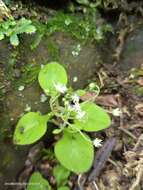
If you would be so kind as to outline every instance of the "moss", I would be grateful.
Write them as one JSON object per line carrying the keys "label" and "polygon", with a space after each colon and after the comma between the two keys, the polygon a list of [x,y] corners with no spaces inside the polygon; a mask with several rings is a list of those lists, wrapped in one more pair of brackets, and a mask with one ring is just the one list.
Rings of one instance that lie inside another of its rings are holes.
{"label": "moss", "polygon": [[[18,87],[19,85],[23,85],[32,83],[37,80],[37,76],[39,72],[41,63],[36,62],[37,60],[31,63],[31,60],[27,60],[21,57],[26,50],[24,50],[28,48],[30,52],[30,47],[33,52],[33,54],[29,53],[30,57],[33,57],[34,53],[39,51],[38,50],[42,51],[40,48],[38,49],[40,42],[45,41],[48,55],[48,62],[49,60],[60,61],[60,52],[58,44],[57,45],[53,37],[56,32],[61,32],[66,33],[71,36],[78,41],[82,45],[89,41],[101,41],[104,37],[104,32],[105,32],[111,29],[109,25],[105,24],[106,23],[96,26],[97,17],[97,13],[95,9],[88,9],[86,14],[76,13],[77,14],[67,13],[59,11],[51,17],[48,17],[48,22],[44,24],[38,21],[33,21],[33,24],[36,26],[37,30],[36,34],[29,40],[25,35],[21,40],[21,42],[23,38],[23,42],[18,48],[13,48],[7,65],[5,70],[6,72],[6,79],[11,81],[13,87]],[[16,80],[14,74],[14,70],[18,68],[20,73],[20,77]],[[23,59],[21,63],[21,58]],[[26,37],[28,40],[25,40]]]}
{"label": "moss", "polygon": [[6,75],[6,78],[9,80],[13,81],[14,79],[13,73],[15,66],[16,68],[16,64],[19,54],[19,52],[17,48],[13,48],[11,53],[10,56],[9,61],[8,59],[8,64],[6,66],[6,73],[5,71]]}
{"label": "moss", "polygon": [[43,24],[39,22],[35,21],[34,25],[36,26],[37,30],[37,34],[35,38],[35,40],[31,46],[33,48],[37,47],[37,46],[40,42],[43,36],[50,36],[54,34],[56,32],[62,32],[70,34],[73,38],[80,41],[81,42],[85,42],[85,43],[89,41],[99,41],[103,39],[106,32],[112,31],[112,30],[111,26],[105,23],[100,24],[98,23],[97,25],[97,10],[94,8],[92,8],[87,9],[85,14],[80,14],[78,13],[74,14],[70,13],[66,13],[61,11],[58,12],[50,18],[46,24]]}
{"label": "moss", "polygon": [[47,45],[47,49],[50,56],[50,59],[55,61],[59,61],[60,54],[58,45],[50,38],[49,39]]}
{"label": "moss", "polygon": [[143,97],[143,87],[137,86],[135,86],[133,90],[133,91],[137,96],[142,97]]}
{"label": "moss", "polygon": [[143,68],[133,68],[130,73],[135,77],[143,76]]}
{"label": "moss", "polygon": [[21,85],[25,85],[33,83],[36,79],[37,81],[37,77],[41,67],[39,66],[41,65],[33,64],[28,63],[27,65],[22,68],[22,71],[21,69],[22,74],[19,80],[15,80],[13,84],[15,88],[16,88]]}

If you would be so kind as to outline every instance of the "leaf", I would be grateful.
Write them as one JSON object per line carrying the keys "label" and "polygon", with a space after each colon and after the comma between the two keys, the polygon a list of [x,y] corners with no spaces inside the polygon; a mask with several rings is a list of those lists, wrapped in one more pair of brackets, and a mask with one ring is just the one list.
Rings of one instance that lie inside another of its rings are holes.
{"label": "leaf", "polygon": [[65,186],[61,186],[63,187],[60,187],[56,190],[70,190],[69,187]]}
{"label": "leaf", "polygon": [[79,133],[70,133],[66,131],[64,131],[64,134],[62,138],[56,143],[55,148],[55,154],[57,158],[62,165],[69,170],[73,172],[78,173],[86,172],[91,166],[93,161],[94,153],[94,149],[92,143],[86,139],[87,137],[86,135],[85,138]]}
{"label": "leaf", "polygon": [[76,0],[79,4],[88,5],[89,3],[89,1],[87,0]]}
{"label": "leaf", "polygon": [[81,89],[78,89],[76,92],[77,95],[80,96],[84,96],[86,93],[86,91]]}
{"label": "leaf", "polygon": [[35,172],[31,175],[28,185],[27,190],[51,190],[51,188],[48,181],[42,177],[42,176],[39,172]]}
{"label": "leaf", "polygon": [[18,36],[14,34],[14,36],[13,34],[10,38],[10,42],[12,44],[10,45],[17,46],[19,45],[19,41]]}
{"label": "leaf", "polygon": [[93,92],[89,92],[85,93],[83,96],[82,94],[81,100],[86,101],[91,99],[95,97],[96,97],[96,103],[100,104],[99,105],[111,107],[117,107],[118,105],[117,99],[115,95],[111,94],[105,95],[97,96],[97,94]]}
{"label": "leaf", "polygon": [[81,129],[82,130],[90,132],[94,131],[98,131],[106,128],[111,124],[111,121],[109,116],[102,108],[91,102],[85,102],[80,104],[82,112],[83,111],[85,111],[85,115],[83,119],[81,120],[75,120],[74,122],[74,126]]}
{"label": "leaf", "polygon": [[65,85],[67,84],[67,75],[65,70],[64,67],[59,64],[60,63],[54,62],[52,62],[44,66],[41,70],[39,74],[38,81],[39,79],[39,83],[41,87],[45,92],[47,94],[53,95],[57,94],[57,91],[55,87],[56,84]]}
{"label": "leaf", "polygon": [[39,114],[39,113],[34,112],[30,112],[26,114],[19,120],[19,121],[16,127],[14,134],[14,139],[13,139],[15,144],[24,145],[31,144],[35,142],[41,138],[45,133],[47,129],[47,124],[48,118]]}
{"label": "leaf", "polygon": [[21,18],[21,19],[17,21],[15,28],[13,29],[13,33],[16,34],[20,34],[25,32],[26,31],[28,26],[32,25],[31,22],[32,24],[31,20],[25,19],[26,18]]}
{"label": "leaf", "polygon": [[54,129],[52,133],[54,134],[58,134],[62,132],[64,130],[62,129]]}
{"label": "leaf", "polygon": [[4,35],[1,31],[0,33],[0,40],[3,40],[4,39]]}
{"label": "leaf", "polygon": [[67,180],[70,174],[70,171],[68,170],[64,167],[60,165],[56,165],[58,166],[54,167],[53,172],[53,174],[56,180],[58,188],[59,187],[65,185],[67,182]]}
{"label": "leaf", "polygon": [[25,27],[25,33],[30,34],[34,33],[35,31],[36,33],[36,27],[32,25],[29,25],[29,27],[28,25],[26,29]]}

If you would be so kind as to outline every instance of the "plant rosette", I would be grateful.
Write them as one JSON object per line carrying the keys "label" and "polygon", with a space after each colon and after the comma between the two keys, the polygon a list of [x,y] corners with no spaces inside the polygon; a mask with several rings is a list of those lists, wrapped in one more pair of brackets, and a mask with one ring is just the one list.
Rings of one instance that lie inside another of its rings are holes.
{"label": "plant rosette", "polygon": [[74,91],[72,88],[67,86],[68,80],[68,76],[66,71],[64,67],[60,64],[56,62],[51,62],[42,67],[40,72],[38,78],[39,83],[46,95],[50,97],[49,104],[52,112],[43,115],[37,112],[30,112],[23,115],[18,122],[16,126],[13,138],[14,143],[20,145],[25,145],[34,143],[40,139],[46,132],[49,126],[49,122],[53,122],[58,127],[53,129],[53,134],[60,136],[54,146],[54,150],[56,158],[64,168],[77,174],[81,173],[86,172],[91,168],[93,162],[94,156],[94,145],[98,148],[101,144],[101,139],[92,140],[88,134],[92,132],[96,132],[104,129],[110,126],[111,121],[109,116],[104,109],[97,105],[92,101],[81,102],[80,95],[84,94],[86,90],[78,90]]}

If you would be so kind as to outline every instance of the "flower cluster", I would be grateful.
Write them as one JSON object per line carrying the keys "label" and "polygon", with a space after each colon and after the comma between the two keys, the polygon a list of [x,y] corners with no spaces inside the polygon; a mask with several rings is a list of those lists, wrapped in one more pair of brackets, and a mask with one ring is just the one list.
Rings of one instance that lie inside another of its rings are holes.
{"label": "flower cluster", "polygon": [[69,105],[68,108],[71,112],[72,111],[76,112],[76,119],[82,119],[85,115],[85,111],[82,111],[82,110],[79,103],[80,98],[79,97],[77,94],[73,94],[71,97],[73,102],[73,105]]}
{"label": "flower cluster", "polygon": [[[71,104],[67,101],[65,101],[66,106],[67,104],[68,110],[68,111],[72,112],[76,112],[76,119],[81,119],[85,116],[85,112],[81,110],[81,109],[79,101],[80,100],[79,96],[75,93],[71,96],[71,99],[73,103],[74,104]],[[54,86],[58,92],[62,94],[66,93],[68,89],[67,88],[65,85],[58,83],[59,84],[54,84]]]}

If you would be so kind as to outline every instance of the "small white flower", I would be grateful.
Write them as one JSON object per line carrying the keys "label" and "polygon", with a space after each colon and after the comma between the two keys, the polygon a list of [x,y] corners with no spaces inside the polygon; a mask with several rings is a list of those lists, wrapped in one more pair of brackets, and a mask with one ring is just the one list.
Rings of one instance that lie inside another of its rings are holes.
{"label": "small white flower", "polygon": [[102,145],[101,141],[102,143],[102,140],[101,139],[95,138],[93,141],[93,145],[96,147],[101,147]]}
{"label": "small white flower", "polygon": [[113,109],[112,112],[113,116],[120,116],[122,114],[122,110],[119,108],[115,108],[117,109]]}
{"label": "small white flower", "polygon": [[61,84],[54,84],[55,87],[57,91],[58,91],[63,94],[67,91],[67,87],[65,85]]}
{"label": "small white flower", "polygon": [[77,112],[80,112],[81,110],[80,104],[78,102],[73,105],[73,110]]}
{"label": "small white flower", "polygon": [[80,51],[81,51],[81,45],[79,43],[77,46],[77,50]]}
{"label": "small white flower", "polygon": [[73,77],[73,82],[77,82],[78,81],[78,77],[74,76],[76,77]]}
{"label": "small white flower", "polygon": [[96,86],[97,85],[93,82],[89,84],[89,86],[90,90],[93,90]]}
{"label": "small white flower", "polygon": [[45,67],[43,66],[45,65],[41,64],[41,69]]}
{"label": "small white flower", "polygon": [[23,91],[25,87],[23,86],[19,86],[18,90],[21,91]]}
{"label": "small white flower", "polygon": [[73,94],[72,97],[72,99],[75,104],[78,103],[80,98],[79,97],[77,94]]}
{"label": "small white flower", "polygon": [[81,110],[77,112],[76,118],[78,119],[82,119],[85,115],[85,111],[81,111]]}
{"label": "small white flower", "polygon": [[77,56],[78,56],[81,50],[81,45],[79,44],[77,44],[74,48],[72,52],[72,55],[76,57]]}
{"label": "small white flower", "polygon": [[82,119],[85,115],[86,114],[85,111],[82,111],[79,103],[78,102],[74,102],[76,103],[73,105],[73,110],[77,113],[76,118],[78,119]]}
{"label": "small white flower", "polygon": [[130,74],[129,79],[134,79],[135,77],[135,75],[134,74]]}
{"label": "small white flower", "polygon": [[31,111],[31,108],[27,103],[24,111],[28,112]]}
{"label": "small white flower", "polygon": [[42,103],[46,102],[47,98],[48,97],[44,94],[41,94],[40,98],[40,102],[42,102]]}
{"label": "small white flower", "polygon": [[73,49],[72,54],[74,57],[75,57],[79,55],[79,52],[78,52],[74,50]]}

